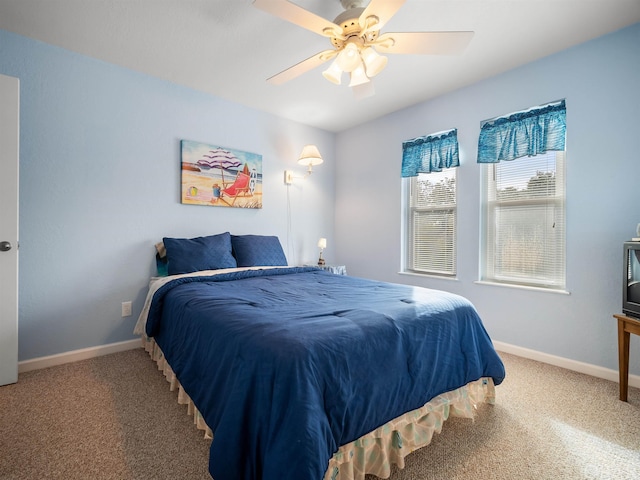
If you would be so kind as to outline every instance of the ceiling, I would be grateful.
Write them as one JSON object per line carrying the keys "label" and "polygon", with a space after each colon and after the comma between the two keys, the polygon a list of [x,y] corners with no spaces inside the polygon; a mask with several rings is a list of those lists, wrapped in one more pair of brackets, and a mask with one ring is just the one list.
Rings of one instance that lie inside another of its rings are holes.
{"label": "ceiling", "polygon": [[[0,0],[0,28],[9,31],[176,83],[263,111],[326,130],[337,132],[422,101],[427,100],[640,21],[640,0],[407,0],[399,11],[383,28],[382,32],[415,31],[474,31],[475,35],[465,52],[459,56],[390,55],[387,67],[374,80],[376,95],[358,101],[346,85],[337,86],[323,79],[322,66],[280,86],[268,85],[267,78],[331,46],[328,39],[252,7],[252,0]],[[343,9],[339,0],[294,0],[298,5],[332,21]]]}

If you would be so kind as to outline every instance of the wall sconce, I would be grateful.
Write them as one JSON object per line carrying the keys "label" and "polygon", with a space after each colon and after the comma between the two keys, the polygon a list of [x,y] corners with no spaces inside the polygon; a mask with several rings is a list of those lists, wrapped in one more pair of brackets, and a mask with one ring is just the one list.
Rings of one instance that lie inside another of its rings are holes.
{"label": "wall sconce", "polygon": [[323,250],[327,247],[327,242],[326,238],[320,238],[317,244],[320,250],[318,262],[318,265],[321,266],[325,265],[325,261],[322,257]]}
{"label": "wall sconce", "polygon": [[294,178],[300,178],[304,179],[311,175],[313,166],[324,162],[316,145],[306,145],[303,149],[299,157],[298,164],[305,166],[307,166],[307,172],[305,176],[299,177],[294,176],[292,171],[288,170],[285,170],[284,175],[284,180],[285,184],[292,184]]}

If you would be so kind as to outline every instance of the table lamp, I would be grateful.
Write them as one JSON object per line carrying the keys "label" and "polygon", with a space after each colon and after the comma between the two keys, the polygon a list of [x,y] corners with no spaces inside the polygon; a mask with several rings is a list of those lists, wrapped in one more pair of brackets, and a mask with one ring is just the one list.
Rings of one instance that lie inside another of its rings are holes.
{"label": "table lamp", "polygon": [[327,244],[327,242],[326,238],[320,238],[318,242],[318,246],[320,250],[319,258],[318,261],[318,265],[320,266],[325,265],[325,261],[322,257],[323,249],[325,249]]}

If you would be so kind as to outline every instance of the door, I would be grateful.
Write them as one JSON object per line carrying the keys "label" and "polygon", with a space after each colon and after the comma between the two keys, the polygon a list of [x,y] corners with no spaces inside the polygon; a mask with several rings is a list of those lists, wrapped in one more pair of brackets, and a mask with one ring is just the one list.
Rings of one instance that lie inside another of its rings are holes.
{"label": "door", "polygon": [[0,386],[17,382],[18,374],[18,182],[19,160],[19,79],[0,74]]}

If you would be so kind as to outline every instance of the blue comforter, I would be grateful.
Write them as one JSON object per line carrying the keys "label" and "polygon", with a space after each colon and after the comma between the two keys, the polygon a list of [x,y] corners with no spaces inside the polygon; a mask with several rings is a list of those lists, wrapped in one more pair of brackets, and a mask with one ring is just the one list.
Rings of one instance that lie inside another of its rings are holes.
{"label": "blue comforter", "polygon": [[462,297],[441,291],[335,275],[316,269],[303,267],[235,272],[212,276],[179,278],[164,285],[154,295],[146,326],[147,334],[155,338],[179,380],[214,433],[210,454],[210,472],[215,480],[322,480],[330,458],[337,449],[392,419],[421,406],[435,396],[483,377],[492,377],[496,385],[504,379],[504,368],[473,305]]}

